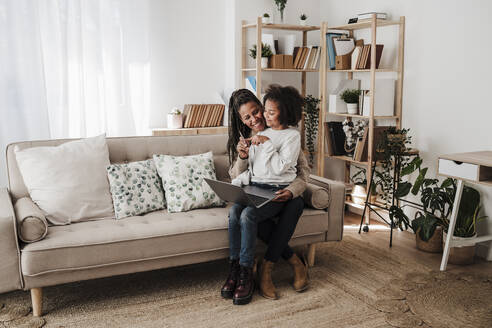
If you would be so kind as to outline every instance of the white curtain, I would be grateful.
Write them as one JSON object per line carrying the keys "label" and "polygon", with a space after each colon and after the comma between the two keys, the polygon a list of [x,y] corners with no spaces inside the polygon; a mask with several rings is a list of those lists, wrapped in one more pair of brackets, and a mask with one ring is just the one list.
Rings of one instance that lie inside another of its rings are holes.
{"label": "white curtain", "polygon": [[[140,135],[149,134],[149,87],[150,75],[148,29],[148,1],[118,0],[105,1],[93,0],[0,0],[0,144],[3,152],[7,143],[14,141],[51,138],[84,137],[105,133],[109,136]],[[5,185],[4,173],[0,177],[0,186]],[[0,168],[5,172],[5,159]]]}

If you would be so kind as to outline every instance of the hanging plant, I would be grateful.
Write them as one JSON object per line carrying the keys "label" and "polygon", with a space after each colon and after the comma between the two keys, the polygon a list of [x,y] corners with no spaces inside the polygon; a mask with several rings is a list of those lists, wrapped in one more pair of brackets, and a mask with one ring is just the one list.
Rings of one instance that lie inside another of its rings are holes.
{"label": "hanging plant", "polygon": [[312,168],[314,161],[315,145],[315,141],[317,134],[318,130],[319,114],[319,107],[320,99],[316,98],[309,94],[304,100],[304,119],[306,138],[306,144],[309,154],[309,163]]}
{"label": "hanging plant", "polygon": [[287,1],[288,0],[274,0],[274,1],[276,5],[278,10],[279,10],[281,17],[281,21],[283,24],[283,15],[284,11]]}

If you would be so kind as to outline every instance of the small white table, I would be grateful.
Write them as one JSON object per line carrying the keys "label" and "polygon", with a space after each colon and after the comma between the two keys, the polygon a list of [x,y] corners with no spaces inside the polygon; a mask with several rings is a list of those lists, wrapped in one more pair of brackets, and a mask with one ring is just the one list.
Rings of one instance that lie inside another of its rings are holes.
{"label": "small white table", "polygon": [[439,156],[438,161],[438,174],[444,176],[457,179],[458,183],[452,211],[442,259],[440,269],[442,272],[446,269],[450,248],[452,247],[473,245],[478,243],[492,240],[492,235],[481,236],[470,240],[463,241],[453,238],[458,211],[462,194],[464,181],[474,183],[487,185],[492,187],[492,151],[481,151],[479,152],[473,152],[452,154]]}

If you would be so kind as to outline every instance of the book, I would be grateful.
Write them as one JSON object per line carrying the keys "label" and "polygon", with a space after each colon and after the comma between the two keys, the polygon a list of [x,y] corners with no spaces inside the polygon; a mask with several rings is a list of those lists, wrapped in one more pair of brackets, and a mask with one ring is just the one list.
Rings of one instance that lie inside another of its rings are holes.
{"label": "book", "polygon": [[316,69],[318,64],[321,51],[321,48],[318,46],[316,46],[316,55],[314,59],[313,63],[311,67],[311,69]]}
{"label": "book", "polygon": [[298,68],[299,69],[303,69],[306,59],[310,50],[308,47],[303,47],[303,51],[302,56],[299,63]]}
{"label": "book", "polygon": [[303,47],[294,47],[298,50],[294,49],[294,58],[293,67],[296,68],[297,68],[298,65],[301,57],[302,57]]}
{"label": "book", "polygon": [[335,38],[341,37],[343,35],[349,36],[347,34],[343,33],[336,33],[330,32],[326,34],[327,51],[329,63],[328,64],[330,69],[335,69],[335,50],[332,39]]}
{"label": "book", "polygon": [[336,121],[329,121],[331,122],[327,122],[328,126],[328,130],[331,135],[331,138],[333,150],[334,155],[346,155],[346,152],[344,148],[345,140],[346,137],[343,128],[342,122]]}
{"label": "book", "polygon": [[369,12],[365,13],[357,14],[357,18],[358,18],[357,22],[360,22],[361,20],[368,19],[372,19],[372,15],[375,14],[377,19],[387,19],[387,14],[382,12]]}
{"label": "book", "polygon": [[359,59],[361,52],[362,47],[358,46],[353,50],[351,57],[351,69],[354,70],[357,68],[357,63]]}
{"label": "book", "polygon": [[335,156],[332,143],[331,135],[328,122],[326,122],[324,123],[325,135],[326,153],[329,156]]}
{"label": "book", "polygon": [[[376,70],[379,66],[379,65],[381,58],[384,45],[382,44],[376,44]],[[369,44],[369,48],[367,60],[365,67],[366,69],[370,69],[371,63],[371,48],[372,48]]]}
{"label": "book", "polygon": [[308,52],[304,61],[304,66],[303,64],[302,69],[307,69],[309,64],[309,61],[313,55],[313,46],[308,46]]}
{"label": "book", "polygon": [[185,121],[183,125],[184,128],[188,128],[189,126],[190,121],[191,107],[189,104],[185,104],[184,106],[183,113],[185,116]]}
{"label": "book", "polygon": [[256,77],[254,76],[247,76],[245,79],[245,84],[247,89],[248,89],[254,93],[256,93]]}
{"label": "book", "polygon": [[296,61],[298,61],[297,55],[298,55],[300,49],[302,49],[302,47],[296,47],[298,46],[294,47],[293,56],[293,68],[297,67],[296,66]]}
{"label": "book", "polygon": [[354,155],[353,159],[357,161],[361,161],[365,145],[367,143],[368,133],[369,128],[365,126],[364,130],[363,137],[358,139],[354,153]]}

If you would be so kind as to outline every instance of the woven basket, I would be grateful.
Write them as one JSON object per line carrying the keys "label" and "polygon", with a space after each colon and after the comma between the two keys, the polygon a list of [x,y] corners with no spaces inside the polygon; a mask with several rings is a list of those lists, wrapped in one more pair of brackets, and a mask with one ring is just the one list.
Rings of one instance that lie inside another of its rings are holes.
{"label": "woven basket", "polygon": [[434,233],[428,241],[424,241],[421,239],[419,234],[420,228],[417,231],[415,235],[416,235],[416,247],[420,250],[427,252],[434,253],[438,253],[442,252],[443,237],[442,236],[442,228],[441,226],[437,226],[435,231]]}

